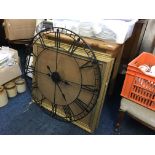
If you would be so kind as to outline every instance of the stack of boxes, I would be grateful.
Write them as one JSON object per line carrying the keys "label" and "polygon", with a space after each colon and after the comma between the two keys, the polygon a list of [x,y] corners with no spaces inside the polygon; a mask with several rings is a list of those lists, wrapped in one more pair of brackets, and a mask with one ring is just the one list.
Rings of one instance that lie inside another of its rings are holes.
{"label": "stack of boxes", "polygon": [[[8,47],[1,47],[0,52],[0,107],[1,107],[7,104],[8,100],[8,97],[12,97],[16,96],[17,92],[17,88],[16,85],[12,80],[18,77],[22,74],[21,71],[19,63],[20,61],[19,62],[18,52],[15,50]],[[10,82],[11,81],[13,82]],[[5,86],[2,86],[3,85]]]}
{"label": "stack of boxes", "polygon": [[19,62],[18,52],[16,50],[6,47],[2,47],[0,50],[0,61],[1,59],[0,68],[0,85],[2,85],[21,75],[22,74],[20,69]]}
{"label": "stack of boxes", "polygon": [[[25,81],[24,79],[18,78],[22,73],[20,67],[20,62],[17,51],[8,47],[1,47],[0,50],[0,107],[1,107],[7,104],[8,100],[7,97],[13,97],[17,95],[17,92],[20,93],[24,92],[26,90]],[[35,32],[36,24],[36,20],[34,19],[5,19],[3,24],[5,32],[6,39],[10,42],[14,43],[15,44],[25,44],[24,40],[31,40],[31,38],[33,38]]]}

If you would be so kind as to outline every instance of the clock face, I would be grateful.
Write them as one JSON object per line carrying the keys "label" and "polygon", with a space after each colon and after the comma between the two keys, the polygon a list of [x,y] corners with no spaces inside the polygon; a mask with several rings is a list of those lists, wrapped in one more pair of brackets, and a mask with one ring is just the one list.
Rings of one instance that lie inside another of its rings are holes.
{"label": "clock face", "polygon": [[100,71],[98,63],[95,56],[93,52],[90,48],[85,42],[82,38],[73,32],[63,28],[55,27],[52,29],[45,30],[36,35],[30,47],[34,46],[33,47],[33,64],[28,64],[26,67],[28,73],[28,68],[31,68],[33,76],[32,83],[32,96],[34,101],[38,103],[42,106],[47,104],[52,114],[59,117],[63,118],[68,121],[75,121],[80,119],[86,116],[93,108],[96,104],[100,91]]}

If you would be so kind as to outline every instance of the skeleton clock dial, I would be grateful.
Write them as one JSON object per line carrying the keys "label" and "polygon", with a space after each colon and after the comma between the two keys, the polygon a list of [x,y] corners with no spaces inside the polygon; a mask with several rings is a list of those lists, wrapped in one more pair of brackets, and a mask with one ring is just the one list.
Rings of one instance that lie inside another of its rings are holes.
{"label": "skeleton clock dial", "polygon": [[[31,68],[33,76],[32,83],[32,94],[33,100],[42,105],[46,102],[50,108],[50,110],[53,114],[62,118],[68,121],[75,121],[80,119],[86,116],[93,108],[96,105],[100,91],[100,71],[98,62],[92,50],[91,49],[80,36],[71,31],[64,28],[54,27],[51,29],[44,30],[38,33],[34,38],[30,47],[34,46],[33,47],[33,64]],[[28,64],[27,69],[27,73],[30,66]],[[66,42],[64,38],[67,38],[67,42]]]}

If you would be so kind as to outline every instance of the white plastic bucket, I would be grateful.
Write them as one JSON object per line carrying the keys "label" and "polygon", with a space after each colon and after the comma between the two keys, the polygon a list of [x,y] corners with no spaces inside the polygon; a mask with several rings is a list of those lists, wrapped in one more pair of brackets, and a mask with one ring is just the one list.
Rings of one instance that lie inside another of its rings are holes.
{"label": "white plastic bucket", "polygon": [[3,86],[0,86],[0,107],[1,107],[5,106],[8,102],[8,99],[6,91]]}
{"label": "white plastic bucket", "polygon": [[5,88],[7,92],[9,98],[10,97],[11,99],[11,97],[15,97],[17,94],[17,90],[16,86],[14,82],[10,82],[6,84],[5,83]]}
{"label": "white plastic bucket", "polygon": [[20,78],[16,80],[15,83],[17,88],[17,92],[20,93],[21,93],[25,92],[26,88],[25,80],[21,78]]}

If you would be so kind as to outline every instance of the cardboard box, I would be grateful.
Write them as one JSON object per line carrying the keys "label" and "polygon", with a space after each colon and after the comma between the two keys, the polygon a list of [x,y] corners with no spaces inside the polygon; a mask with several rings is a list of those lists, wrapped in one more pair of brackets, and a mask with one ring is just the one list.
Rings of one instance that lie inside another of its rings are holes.
{"label": "cardboard box", "polygon": [[2,50],[1,48],[0,53],[3,52],[8,52],[12,54],[12,58],[14,59],[16,63],[11,66],[8,66],[8,65],[2,68],[0,68],[0,85],[2,85],[19,76],[22,74],[21,71],[19,64],[19,60],[18,53],[16,50],[9,48],[5,47],[3,48],[2,46]]}
{"label": "cardboard box", "polygon": [[36,25],[36,20],[34,19],[5,19],[4,22],[4,26],[6,37],[7,39],[11,41],[13,40],[28,39],[32,38],[34,36]]}

